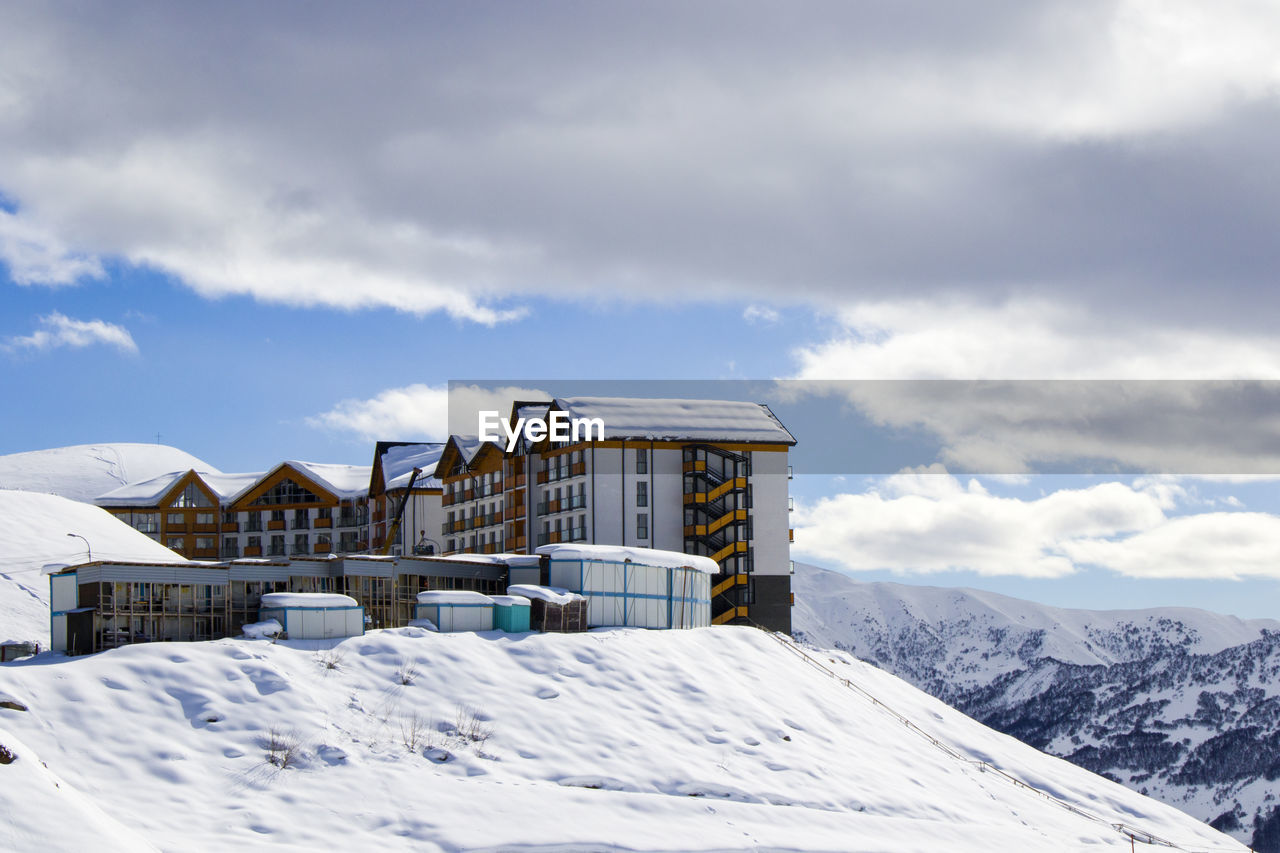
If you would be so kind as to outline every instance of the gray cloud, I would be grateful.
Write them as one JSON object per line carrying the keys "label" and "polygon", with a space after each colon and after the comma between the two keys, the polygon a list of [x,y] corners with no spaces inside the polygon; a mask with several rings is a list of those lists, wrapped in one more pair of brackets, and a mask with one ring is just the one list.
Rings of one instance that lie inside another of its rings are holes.
{"label": "gray cloud", "polygon": [[953,293],[998,303],[1012,293],[1050,295],[1145,321],[1179,319],[1233,326],[1261,324],[1276,304],[1270,277],[1280,257],[1272,232],[1280,216],[1280,176],[1271,149],[1280,120],[1273,52],[1278,16],[1254,6],[1132,1],[1119,3],[877,4],[381,4],[372,8],[311,4],[307,10],[260,4],[9,7],[0,11],[0,183],[30,222],[75,252],[114,255],[165,269],[205,294],[244,293],[275,301],[342,306],[389,305],[495,322],[510,318],[524,296],[612,291],[650,298],[736,298],[828,304]]}

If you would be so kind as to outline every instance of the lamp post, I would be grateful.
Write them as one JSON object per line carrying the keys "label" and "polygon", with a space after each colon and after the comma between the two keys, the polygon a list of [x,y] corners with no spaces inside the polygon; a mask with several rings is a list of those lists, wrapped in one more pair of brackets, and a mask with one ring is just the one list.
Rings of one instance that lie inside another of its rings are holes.
{"label": "lamp post", "polygon": [[66,535],[70,537],[78,538],[84,541],[88,555],[88,561],[92,562],[93,560],[91,548],[89,541],[82,535],[68,532]]}

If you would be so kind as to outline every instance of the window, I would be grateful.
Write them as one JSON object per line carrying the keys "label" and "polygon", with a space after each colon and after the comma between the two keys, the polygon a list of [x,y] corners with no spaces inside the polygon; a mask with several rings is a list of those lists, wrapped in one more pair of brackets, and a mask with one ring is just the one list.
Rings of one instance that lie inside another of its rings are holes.
{"label": "window", "polygon": [[270,556],[283,556],[285,553],[284,535],[272,535],[270,542]]}
{"label": "window", "polygon": [[309,526],[308,510],[304,509],[297,509],[294,513],[293,529],[307,529]]}
{"label": "window", "polygon": [[637,513],[637,538],[642,539],[647,539],[649,535],[648,513]]}
{"label": "window", "polygon": [[317,517],[321,519],[332,519],[332,507],[322,507],[317,509]]}
{"label": "window", "polygon": [[166,543],[168,547],[178,553],[182,553],[184,549],[184,541],[183,537],[168,537]]}
{"label": "window", "polygon": [[285,520],[285,514],[284,510],[275,509],[277,510],[271,510],[271,521],[282,522]]}
{"label": "window", "polygon": [[137,530],[144,533],[157,533],[159,526],[159,513],[140,513],[134,516],[134,525]]}
{"label": "window", "polygon": [[648,474],[648,453],[647,449],[641,448],[636,449],[636,472],[639,474]]}
{"label": "window", "polygon": [[294,545],[293,549],[294,553],[307,553],[309,549],[309,538],[307,534],[295,534]]}
{"label": "window", "polygon": [[648,483],[644,482],[637,482],[636,487],[636,507],[648,507],[648,493],[647,489]]}
{"label": "window", "polygon": [[303,488],[291,480],[285,479],[265,493],[251,502],[254,506],[314,503],[320,503],[320,497]]}
{"label": "window", "polygon": [[261,548],[261,536],[249,536],[247,539],[247,548]]}
{"label": "window", "polygon": [[199,488],[195,483],[189,483],[184,489],[182,493],[177,496],[171,504],[174,507],[204,507],[213,506],[212,502]]}
{"label": "window", "polygon": [[246,531],[262,531],[262,521],[260,512],[248,512],[246,515]]}
{"label": "window", "polygon": [[185,526],[185,515],[182,513],[168,513],[167,518],[167,524],[170,526],[174,526],[181,527]]}
{"label": "window", "polygon": [[211,512],[197,512],[195,518],[196,524],[205,525],[211,525],[215,524],[215,513]]}
{"label": "window", "polygon": [[236,513],[228,511],[223,511],[223,523],[228,525],[236,523]]}

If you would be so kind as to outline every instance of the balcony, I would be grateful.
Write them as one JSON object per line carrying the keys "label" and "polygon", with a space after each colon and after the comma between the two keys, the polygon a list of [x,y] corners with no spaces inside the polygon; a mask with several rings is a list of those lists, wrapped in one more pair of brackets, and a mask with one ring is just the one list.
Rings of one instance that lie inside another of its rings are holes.
{"label": "balcony", "polygon": [[277,520],[274,519],[267,522],[267,530],[272,531],[285,530],[285,522],[283,519]]}
{"label": "balcony", "polygon": [[333,522],[332,518],[320,517],[315,520],[314,527],[318,529],[331,529],[333,525]]}
{"label": "balcony", "polygon": [[585,461],[574,464],[570,466],[570,476],[576,476],[585,475],[586,469]]}
{"label": "balcony", "polygon": [[366,522],[365,518],[361,516],[349,515],[344,515],[338,517],[336,526],[342,528],[348,528],[352,527],[363,526]]}
{"label": "balcony", "polygon": [[521,488],[525,486],[527,477],[525,473],[521,472],[516,474],[511,478],[509,480],[508,488]]}
{"label": "balcony", "polygon": [[262,546],[246,546],[243,553],[244,557],[262,557]]}
{"label": "balcony", "polygon": [[313,553],[318,554],[328,554],[332,549],[331,543],[318,543],[313,546]]}
{"label": "balcony", "polygon": [[295,519],[291,526],[291,530],[296,530],[309,529],[310,527],[309,519]]}
{"label": "balcony", "polygon": [[442,507],[447,507],[453,505],[455,501],[455,495],[451,492],[445,492],[441,498],[441,503]]}
{"label": "balcony", "polygon": [[227,533],[234,533],[239,531],[239,524],[236,522],[224,522],[221,527],[222,532]]}
{"label": "balcony", "polygon": [[549,476],[549,472],[546,470],[542,470],[537,472],[536,479],[537,484],[544,484],[548,482]]}

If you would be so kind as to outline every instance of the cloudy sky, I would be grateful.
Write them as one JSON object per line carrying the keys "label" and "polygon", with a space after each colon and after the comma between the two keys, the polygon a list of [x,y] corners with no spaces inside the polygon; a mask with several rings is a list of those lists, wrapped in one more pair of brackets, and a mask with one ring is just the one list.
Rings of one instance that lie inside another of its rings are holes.
{"label": "cloudy sky", "polygon": [[[1279,379],[1280,161],[1273,155],[1280,126],[1280,7],[1267,1],[1002,2],[702,3],[235,4],[6,4],[0,11],[0,385],[4,398],[0,453],[100,441],[164,441],[228,470],[262,469],[285,457],[368,463],[371,439],[438,435],[444,386],[450,379],[610,378],[1003,379]],[[1080,603],[1099,582],[1129,603],[1197,597],[1184,582],[1237,590],[1238,610],[1277,588],[1267,548],[1277,522],[1268,485],[1235,481],[973,482],[934,469],[897,478],[798,485],[807,556],[852,570],[934,580],[1044,581],[1038,596]],[[1045,429],[1037,453],[1108,453]],[[929,464],[1009,462],[972,442]],[[953,421],[928,417],[925,405],[915,420],[944,433]]]}

